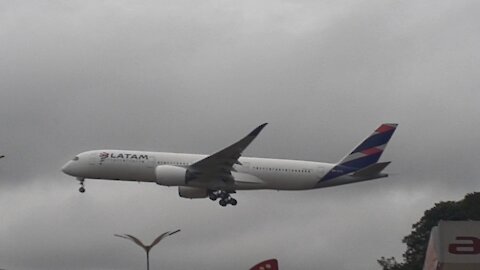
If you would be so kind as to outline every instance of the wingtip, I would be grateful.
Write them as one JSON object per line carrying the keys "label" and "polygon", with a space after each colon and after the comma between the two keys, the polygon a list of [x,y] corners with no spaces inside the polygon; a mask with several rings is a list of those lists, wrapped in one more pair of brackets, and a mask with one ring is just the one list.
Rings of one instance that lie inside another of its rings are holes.
{"label": "wingtip", "polygon": [[181,231],[182,230],[178,229],[174,231],[169,233],[169,235],[172,235]]}
{"label": "wingtip", "polygon": [[264,123],[262,124],[253,130],[248,136],[257,136],[268,123]]}

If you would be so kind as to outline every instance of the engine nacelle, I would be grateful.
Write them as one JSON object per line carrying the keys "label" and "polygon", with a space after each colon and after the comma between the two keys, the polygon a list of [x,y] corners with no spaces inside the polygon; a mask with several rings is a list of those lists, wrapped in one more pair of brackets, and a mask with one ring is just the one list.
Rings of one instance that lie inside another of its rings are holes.
{"label": "engine nacelle", "polygon": [[192,199],[197,198],[206,198],[208,195],[208,193],[207,189],[203,188],[191,187],[178,187],[179,197]]}
{"label": "engine nacelle", "polygon": [[156,183],[160,185],[171,186],[178,186],[185,185],[186,181],[186,173],[188,171],[184,168],[175,166],[167,165],[161,165],[156,167],[155,171],[156,179]]}

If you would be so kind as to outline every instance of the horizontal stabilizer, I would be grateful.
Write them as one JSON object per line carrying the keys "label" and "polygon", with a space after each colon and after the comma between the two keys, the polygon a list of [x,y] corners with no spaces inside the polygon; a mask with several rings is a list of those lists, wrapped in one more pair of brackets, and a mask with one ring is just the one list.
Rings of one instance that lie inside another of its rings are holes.
{"label": "horizontal stabilizer", "polygon": [[369,166],[360,170],[356,171],[353,175],[353,176],[360,177],[373,177],[378,176],[381,172],[383,170],[392,162],[382,162],[380,163],[376,163]]}

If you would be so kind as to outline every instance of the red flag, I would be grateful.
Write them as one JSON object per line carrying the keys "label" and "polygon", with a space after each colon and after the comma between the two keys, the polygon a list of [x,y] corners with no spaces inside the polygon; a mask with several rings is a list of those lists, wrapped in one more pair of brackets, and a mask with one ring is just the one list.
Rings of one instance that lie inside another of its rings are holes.
{"label": "red flag", "polygon": [[271,259],[262,262],[256,265],[252,268],[249,270],[278,270],[278,261],[275,259]]}

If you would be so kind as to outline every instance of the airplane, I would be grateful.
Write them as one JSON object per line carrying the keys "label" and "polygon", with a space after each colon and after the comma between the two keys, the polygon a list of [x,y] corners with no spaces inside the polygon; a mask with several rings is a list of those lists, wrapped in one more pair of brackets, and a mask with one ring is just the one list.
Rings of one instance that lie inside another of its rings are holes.
{"label": "airplane", "polygon": [[[0,159],[5,157],[5,155],[0,155]],[[1,270],[1,269],[0,268],[0,270]]]}
{"label": "airplane", "polygon": [[391,162],[378,162],[398,124],[388,123],[382,124],[369,136],[337,163],[323,163],[311,161],[249,157],[242,157],[242,153],[268,123],[264,123],[256,128],[246,136],[233,144],[211,155],[121,150],[96,150],[80,153],[62,167],[64,173],[77,178],[80,182],[80,193],[85,192],[84,179],[91,179],[148,182],[166,186],[178,186],[178,192],[180,197],[192,199],[209,197],[213,201],[219,199],[219,204],[224,207],[228,205],[237,205],[237,200],[230,195],[239,190],[256,190],[260,189],[279,190],[308,190],[347,184],[387,177],[389,175],[382,172]]}

